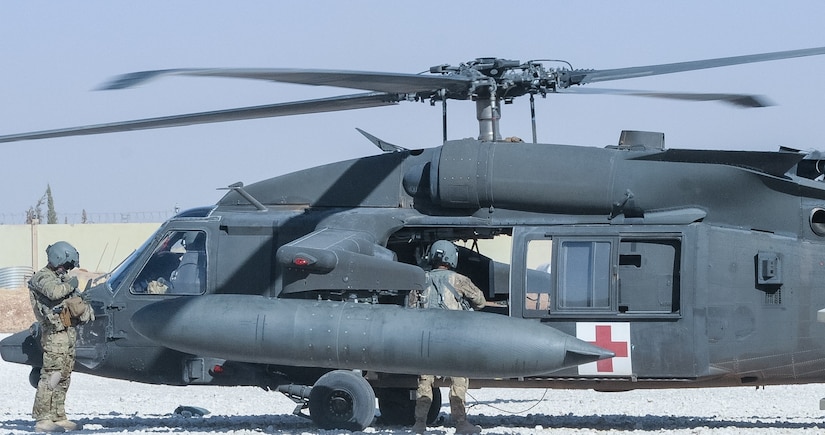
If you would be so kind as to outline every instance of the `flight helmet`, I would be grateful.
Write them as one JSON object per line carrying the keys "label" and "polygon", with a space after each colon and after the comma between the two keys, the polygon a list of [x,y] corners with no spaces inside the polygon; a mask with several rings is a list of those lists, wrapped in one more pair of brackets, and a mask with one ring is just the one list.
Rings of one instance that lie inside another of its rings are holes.
{"label": "flight helmet", "polygon": [[458,261],[458,250],[452,242],[445,240],[438,240],[431,245],[428,256],[428,259],[431,266],[436,267],[442,264],[447,264],[452,269],[456,268]]}
{"label": "flight helmet", "polygon": [[59,241],[46,248],[48,263],[52,268],[56,268],[60,266],[64,266],[66,270],[70,270],[76,267],[79,267],[79,253],[72,245],[64,241]]}

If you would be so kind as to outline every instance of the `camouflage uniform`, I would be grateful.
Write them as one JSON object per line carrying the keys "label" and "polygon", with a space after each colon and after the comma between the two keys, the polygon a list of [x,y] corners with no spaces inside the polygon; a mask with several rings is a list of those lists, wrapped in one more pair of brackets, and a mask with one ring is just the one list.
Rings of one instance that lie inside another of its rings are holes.
{"label": "camouflage uniform", "polygon": [[[429,278],[441,296],[443,309],[459,310],[463,309],[461,301],[457,299],[455,294],[449,288],[454,289],[459,298],[467,302],[475,310],[481,310],[485,305],[486,300],[482,291],[468,278],[449,269],[440,268],[429,271]],[[457,428],[469,426],[475,427],[466,422],[466,393],[470,382],[466,377],[449,377],[450,388],[449,399],[451,411],[451,417]],[[433,399],[432,387],[435,377],[434,375],[419,375],[418,388],[416,394],[416,408],[415,413],[417,422],[423,417],[425,419]],[[475,433],[474,429],[469,431],[456,433]]]}
{"label": "camouflage uniform", "polygon": [[65,272],[59,273],[46,266],[36,273],[29,282],[30,298],[34,313],[40,325],[41,337],[41,345],[43,349],[43,365],[33,407],[33,416],[36,421],[62,422],[67,420],[65,410],[65,399],[75,361],[75,344],[77,336],[76,326],[65,326],[57,311],[61,309],[68,310],[62,303],[76,292],[76,279],[69,279]]}
{"label": "camouflage uniform", "polygon": [[434,269],[428,273],[430,279],[438,290],[441,295],[445,309],[458,310],[463,309],[461,301],[457,300],[453,292],[449,290],[449,285],[453,288],[461,299],[466,300],[474,310],[480,310],[485,306],[486,300],[482,291],[467,277],[451,270],[447,269]]}

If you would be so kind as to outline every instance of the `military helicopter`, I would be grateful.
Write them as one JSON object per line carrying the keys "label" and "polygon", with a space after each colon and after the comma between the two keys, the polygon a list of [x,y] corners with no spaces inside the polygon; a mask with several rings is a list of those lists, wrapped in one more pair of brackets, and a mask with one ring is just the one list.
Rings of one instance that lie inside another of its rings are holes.
{"label": "military helicopter", "polygon": [[[470,376],[472,388],[575,388],[615,391],[638,389],[814,383],[825,380],[825,326],[817,322],[817,310],[825,308],[825,293],[814,290],[825,278],[825,157],[788,148],[766,152],[665,149],[663,133],[623,131],[617,146],[591,147],[534,143],[530,143],[502,139],[499,129],[500,105],[520,96],[534,96],[576,91],[581,84],[823,54],[825,47],[799,50],[629,68],[585,70],[545,60],[519,61],[483,57],[457,66],[439,65],[422,74],[293,69],[177,69],[131,73],[116,78],[103,87],[117,90],[169,75],[243,78],[360,89],[369,93],[3,136],[5,142],[393,105],[406,101],[442,102],[445,116],[447,100],[475,101],[479,139],[447,140],[445,119],[443,144],[427,149],[407,149],[365,134],[384,153],[295,172],[248,185],[233,183],[218,204],[184,211],[162,224],[156,233],[120,265],[84,290],[95,309],[96,321],[80,327],[76,368],[79,372],[146,383],[178,385],[251,385],[287,394],[319,427],[361,430],[374,422],[376,398],[384,424],[408,424],[412,422],[417,373]],[[470,277],[493,303],[480,312],[406,309],[406,295],[426,286],[426,252],[437,239],[461,242],[458,271]],[[37,327],[5,338],[0,345],[3,360],[32,366],[34,380],[42,363]],[[719,100],[751,108],[765,103],[750,95],[606,91],[691,100]],[[496,261],[482,242],[506,240],[507,261]],[[434,419],[441,401],[437,396],[430,414]]]}

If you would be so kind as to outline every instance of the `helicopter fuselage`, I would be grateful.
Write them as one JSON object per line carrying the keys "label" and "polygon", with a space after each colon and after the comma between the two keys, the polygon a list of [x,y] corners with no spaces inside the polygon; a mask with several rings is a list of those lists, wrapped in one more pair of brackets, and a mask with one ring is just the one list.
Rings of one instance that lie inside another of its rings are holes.
{"label": "helicopter fuselage", "polygon": [[[158,232],[101,283],[86,290],[96,312],[95,322],[81,326],[77,370],[103,376],[159,384],[254,385],[275,389],[288,385],[310,385],[332,369],[361,369],[381,399],[381,390],[414,388],[418,372],[471,376],[471,386],[590,388],[601,390],[783,384],[822,382],[825,369],[825,324],[817,323],[817,311],[825,307],[825,294],[816,288],[825,280],[825,184],[818,180],[820,160],[795,152],[746,152],[669,150],[641,145],[599,148],[464,140],[425,150],[396,152],[303,170],[232,190],[214,206],[186,211],[164,223]],[[428,245],[440,239],[475,243],[460,250],[458,271],[470,277],[492,303],[480,313],[404,309],[407,294],[426,285],[423,255]],[[37,366],[39,348],[27,331],[3,340],[3,359]]]}

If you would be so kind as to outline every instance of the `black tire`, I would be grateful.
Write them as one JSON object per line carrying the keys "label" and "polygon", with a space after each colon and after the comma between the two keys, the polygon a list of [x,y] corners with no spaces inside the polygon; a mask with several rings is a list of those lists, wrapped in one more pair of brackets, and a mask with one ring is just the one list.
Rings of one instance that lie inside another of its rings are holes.
{"label": "black tire", "polygon": [[440,388],[433,387],[433,401],[428,412],[427,424],[432,424],[436,421],[439,415],[441,406],[442,398]]}
{"label": "black tire", "polygon": [[412,400],[410,395],[412,390],[405,388],[381,388],[378,392],[378,404],[381,416],[381,423],[394,426],[411,426],[414,422],[414,418],[415,400]]}
{"label": "black tire", "polygon": [[[378,401],[381,418],[382,423],[387,425],[410,426],[414,424],[415,400],[411,399],[410,389],[406,388],[381,388],[379,394]],[[438,417],[441,406],[441,393],[439,388],[433,388],[433,401],[428,412],[427,421],[428,424],[434,423]]]}
{"label": "black tire", "polygon": [[29,374],[29,381],[31,386],[35,388],[37,388],[41,374],[41,368],[39,367],[35,367],[33,366]]}
{"label": "black tire", "polygon": [[325,374],[316,381],[309,395],[309,403],[310,417],[316,425],[323,429],[341,429],[353,431],[361,431],[371,424],[375,415],[375,394],[369,383],[361,376],[352,371],[336,370]]}

